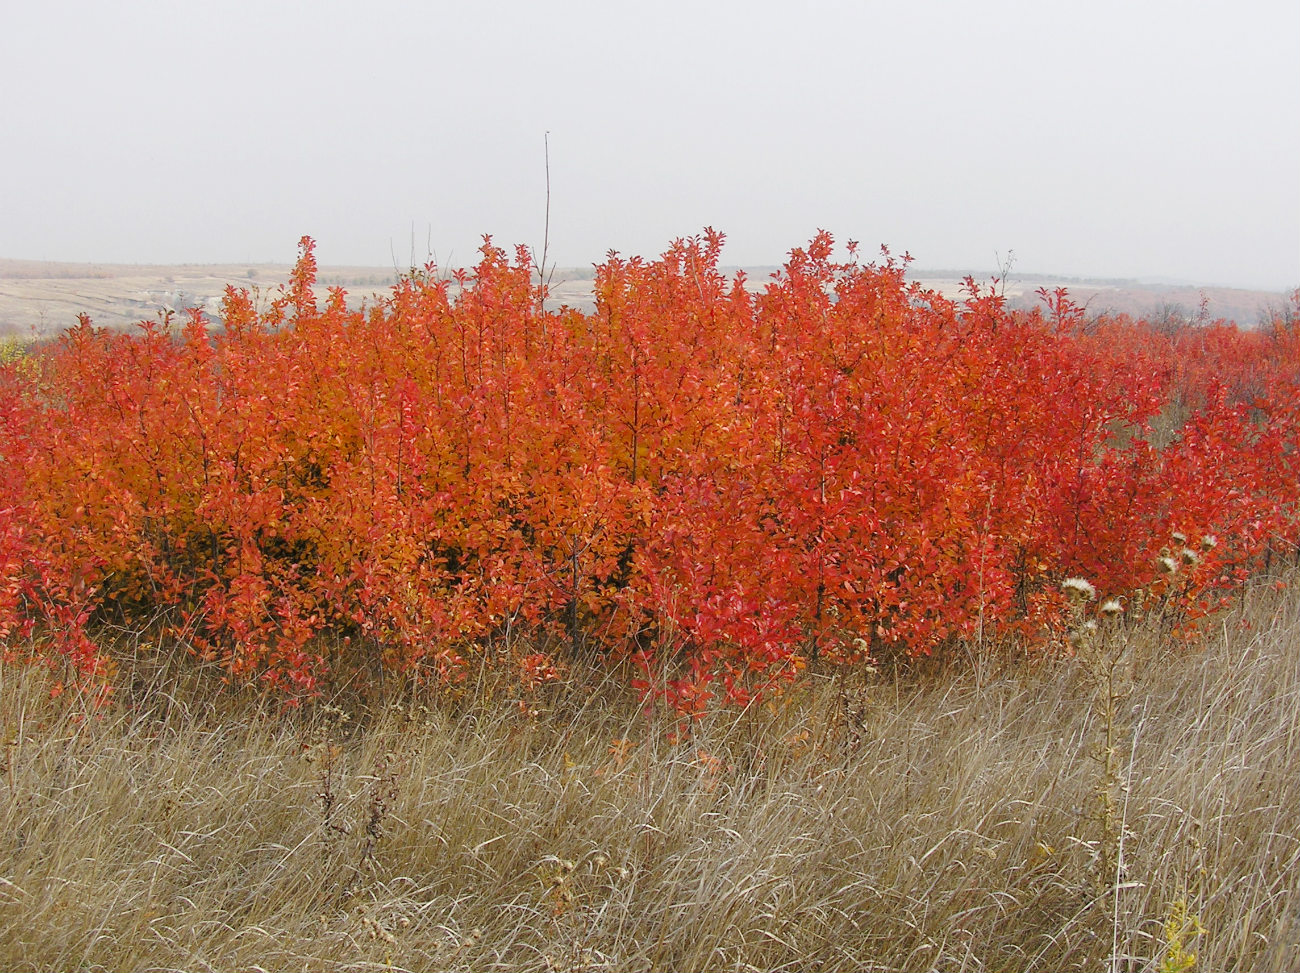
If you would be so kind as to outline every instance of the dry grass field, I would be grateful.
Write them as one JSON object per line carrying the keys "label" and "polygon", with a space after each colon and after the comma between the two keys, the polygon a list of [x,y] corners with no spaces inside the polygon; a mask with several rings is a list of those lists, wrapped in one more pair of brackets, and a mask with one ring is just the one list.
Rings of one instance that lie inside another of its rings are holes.
{"label": "dry grass field", "polygon": [[383,700],[336,699],[288,714],[251,694],[224,690],[203,671],[136,636],[121,639],[122,686],[107,712],[86,714],[68,692],[51,700],[53,674],[0,668],[5,760],[0,773],[0,967],[9,970],[1154,970],[1300,969],[1300,596],[1260,582],[1191,642],[1116,623],[1073,657],[997,666],[973,658],[954,672],[878,673],[849,685],[811,678],[773,707],[709,714],[687,738],[616,686],[560,685],[536,714],[523,713],[483,685],[438,698],[393,688]]}

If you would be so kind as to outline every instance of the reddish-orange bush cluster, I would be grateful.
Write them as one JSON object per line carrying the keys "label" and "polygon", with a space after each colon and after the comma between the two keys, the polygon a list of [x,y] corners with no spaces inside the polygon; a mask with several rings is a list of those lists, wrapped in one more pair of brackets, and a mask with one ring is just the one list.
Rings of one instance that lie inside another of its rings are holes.
{"label": "reddish-orange bush cluster", "polygon": [[1035,633],[1062,613],[1061,578],[1082,575],[1107,594],[1153,593],[1182,612],[1201,611],[1270,551],[1295,549],[1298,342],[1292,328],[1247,333],[1223,325],[1168,334],[1127,319],[1088,322],[1064,292],[1047,293],[1041,313],[1011,313],[996,294],[975,287],[960,304],[906,282],[904,262],[833,262],[831,237],[820,234],[761,289],[718,272],[721,235],[710,231],[650,261],[612,257],[596,271],[596,311],[545,310],[526,250],[511,259],[487,243],[475,271],[439,281],[432,267],[404,278],[380,304],[354,312],[335,288],[318,304],[311,241],[306,240],[290,286],[260,311],[246,291],[228,290],[218,332],[195,310],[181,329],[147,322],[131,335],[95,330],[87,320],[23,365],[0,372],[0,636],[35,635],[91,673],[106,665],[87,634],[97,619],[168,623],[233,673],[308,694],[329,668],[382,665],[453,679],[469,665],[511,665],[535,681],[554,673],[547,651],[589,661],[635,659],[648,686],[688,713],[719,692],[740,702],[789,677],[810,657],[845,663],[893,652],[930,653],[980,631]]}

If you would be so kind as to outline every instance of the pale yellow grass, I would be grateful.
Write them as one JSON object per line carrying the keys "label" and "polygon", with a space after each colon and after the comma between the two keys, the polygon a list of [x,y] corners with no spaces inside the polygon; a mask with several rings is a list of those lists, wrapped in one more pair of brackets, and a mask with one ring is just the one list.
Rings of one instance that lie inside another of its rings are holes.
{"label": "pale yellow grass", "polygon": [[1300,599],[1259,589],[1194,647],[1178,647],[1151,632],[1132,633],[1132,672],[1115,711],[1117,823],[1108,828],[1098,810],[1104,781],[1096,681],[1074,660],[971,674],[888,677],[848,690],[812,682],[778,708],[707,717],[690,741],[670,742],[668,722],[648,717],[615,688],[562,688],[533,721],[501,705],[428,703],[405,696],[365,711],[349,704],[291,717],[208,691],[190,674],[124,689],[110,714],[87,719],[49,694],[41,674],[0,669],[0,705],[6,742],[0,801],[0,967],[7,970],[322,969],[1023,970],[1298,969],[1300,958]]}

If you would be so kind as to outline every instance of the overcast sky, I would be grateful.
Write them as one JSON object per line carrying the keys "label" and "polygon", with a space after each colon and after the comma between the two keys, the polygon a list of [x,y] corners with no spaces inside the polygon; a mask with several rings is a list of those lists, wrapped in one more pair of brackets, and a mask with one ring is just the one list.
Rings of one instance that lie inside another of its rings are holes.
{"label": "overcast sky", "polygon": [[433,250],[441,264],[469,262],[484,232],[501,244],[542,246],[545,207],[544,134],[549,131],[551,186],[550,256],[562,265],[592,264],[610,250],[649,256],[709,224],[727,233],[726,263],[776,263],[818,230],[912,254],[918,267],[993,270],[1010,249],[1019,271],[1170,279],[1275,288],[1300,286],[1300,4],[1296,0],[1061,2],[1045,0],[794,2],[342,2],[131,2],[0,2],[0,257],[131,262],[290,262],[302,234],[315,236],[322,263],[409,264],[413,226],[419,263]]}

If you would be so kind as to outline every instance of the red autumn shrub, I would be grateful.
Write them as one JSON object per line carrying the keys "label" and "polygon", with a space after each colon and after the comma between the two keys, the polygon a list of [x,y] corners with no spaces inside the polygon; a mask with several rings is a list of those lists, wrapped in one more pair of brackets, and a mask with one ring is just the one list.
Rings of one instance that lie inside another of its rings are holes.
{"label": "red autumn shrub", "polygon": [[[719,272],[722,236],[710,230],[650,261],[612,256],[595,273],[596,311],[544,310],[526,250],[512,258],[486,241],[475,270],[439,280],[433,266],[407,276],[374,306],[353,311],[337,289],[318,301],[310,240],[284,293],[262,310],[246,292],[228,290],[218,330],[198,311],[114,335],[83,322],[25,366],[0,372],[0,632],[9,642],[35,634],[89,673],[107,665],[87,635],[97,620],[169,624],[237,678],[259,678],[297,696],[373,663],[453,681],[472,665],[518,670],[534,690],[562,652],[572,665],[630,658],[643,669],[640,684],[692,713],[716,696],[742,703],[790,679],[811,660],[850,665],[872,656],[937,652],[977,632],[1034,636],[1061,616],[1060,580],[1083,575],[1107,595],[1158,595],[1162,609],[1193,616],[1296,537],[1297,370],[1293,327],[1255,334],[1220,324],[1172,333],[1123,318],[1089,322],[1063,291],[1046,294],[1041,312],[1015,312],[973,283],[960,303],[906,281],[906,261],[834,261],[831,236],[821,233],[762,288]],[[324,653],[322,632],[342,636],[349,653]],[[515,653],[513,637],[526,635],[538,652]]]}

